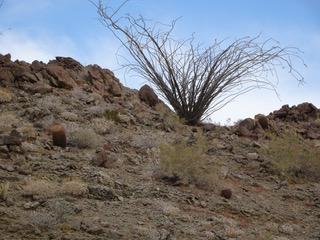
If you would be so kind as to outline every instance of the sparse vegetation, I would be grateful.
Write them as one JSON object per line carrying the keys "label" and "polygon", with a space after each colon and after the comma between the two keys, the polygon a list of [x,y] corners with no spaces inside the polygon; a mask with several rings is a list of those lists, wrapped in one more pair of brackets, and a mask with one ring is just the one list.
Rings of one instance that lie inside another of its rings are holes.
{"label": "sparse vegetation", "polygon": [[102,137],[95,133],[95,131],[90,128],[84,129],[80,128],[70,133],[70,138],[71,144],[80,148],[96,148],[102,141]]}
{"label": "sparse vegetation", "polygon": [[79,197],[85,195],[88,191],[87,184],[86,184],[79,180],[73,180],[65,182],[62,184],[62,188],[61,190],[63,194],[71,195],[77,197]]}
{"label": "sparse vegetation", "polygon": [[320,180],[320,150],[313,147],[311,142],[307,140],[302,138],[299,134],[291,130],[287,130],[287,131],[279,136],[271,135],[271,140],[266,143],[266,148],[262,148],[262,154],[267,158],[271,159],[276,172],[281,176],[288,179],[292,181],[301,181],[302,179],[315,180]]}
{"label": "sparse vegetation", "polygon": [[211,187],[215,183],[216,177],[216,172],[214,167],[210,166],[206,158],[205,153],[207,147],[205,142],[202,137],[198,137],[193,144],[189,144],[185,142],[181,142],[173,144],[164,144],[160,145],[160,174],[161,178],[169,181],[175,184],[177,183],[186,184],[193,184],[200,187]]}
{"label": "sparse vegetation", "polygon": [[171,111],[168,107],[163,104],[159,103],[161,104],[157,104],[155,108],[156,110],[160,115],[164,122],[164,126],[169,129],[179,131],[185,128],[184,123],[185,125],[185,120],[180,118],[177,114]]}
{"label": "sparse vegetation", "polygon": [[5,182],[7,183],[0,183],[0,199],[2,200],[6,200],[7,198],[7,196],[9,188],[9,183]]}
{"label": "sparse vegetation", "polygon": [[12,101],[12,94],[5,89],[0,88],[0,103],[7,103]]}
{"label": "sparse vegetation", "polygon": [[21,121],[17,115],[15,113],[11,112],[1,112],[0,115],[0,133],[3,132],[7,132],[11,130],[11,126],[13,125],[17,126]]}
{"label": "sparse vegetation", "polygon": [[107,120],[103,118],[95,118],[91,120],[91,124],[90,125],[94,130],[97,134],[102,135],[110,133],[115,131],[114,127],[115,128],[116,127],[114,122],[111,120]]}
{"label": "sparse vegetation", "polygon": [[41,180],[29,180],[26,184],[23,189],[23,195],[30,196],[31,196],[34,198],[43,198],[45,199],[55,197],[58,193],[58,187],[56,183],[50,181],[39,179]]}
{"label": "sparse vegetation", "polygon": [[119,112],[115,110],[107,110],[109,109],[105,110],[105,111],[104,115],[107,120],[111,120],[115,122],[116,123],[120,122]]}

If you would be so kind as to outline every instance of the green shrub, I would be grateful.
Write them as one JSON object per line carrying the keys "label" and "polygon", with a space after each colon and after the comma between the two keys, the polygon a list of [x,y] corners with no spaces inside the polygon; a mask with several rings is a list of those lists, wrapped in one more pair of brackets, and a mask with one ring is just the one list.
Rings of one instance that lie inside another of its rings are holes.
{"label": "green shrub", "polygon": [[104,115],[107,120],[111,120],[117,123],[120,122],[119,112],[115,110],[105,110],[105,111]]}
{"label": "green shrub", "polygon": [[174,144],[161,144],[159,148],[160,148],[160,175],[162,179],[168,180],[175,184],[194,184],[199,187],[210,187],[215,181],[216,173],[211,165],[210,167],[205,155],[207,147],[205,142],[202,138],[198,138],[195,143],[191,145],[185,142],[181,142]]}
{"label": "green shrub", "polygon": [[103,138],[99,135],[95,133],[95,131],[90,128],[82,129],[83,128],[79,128],[72,132],[70,132],[70,140],[71,144],[82,149],[87,148],[93,149],[98,147],[103,141]]}
{"label": "green shrub", "polygon": [[0,183],[0,198],[1,200],[5,200],[7,199],[7,195],[9,188],[9,183]]}
{"label": "green shrub", "polygon": [[267,158],[271,159],[274,170],[281,176],[295,182],[304,179],[315,181],[320,180],[320,150],[314,147],[310,141],[302,138],[300,135],[293,131],[289,131],[289,130],[279,136],[272,135],[271,140],[266,143],[266,148],[262,148],[262,154]]}

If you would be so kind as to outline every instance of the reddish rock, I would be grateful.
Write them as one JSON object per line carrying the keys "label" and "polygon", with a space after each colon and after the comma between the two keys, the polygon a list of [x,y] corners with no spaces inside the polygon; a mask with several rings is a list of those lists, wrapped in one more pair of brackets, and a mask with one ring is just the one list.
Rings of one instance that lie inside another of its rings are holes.
{"label": "reddish rock", "polygon": [[138,93],[139,95],[140,100],[144,101],[147,104],[151,107],[155,106],[159,101],[158,97],[150,86],[146,85],[145,85],[141,87]]}
{"label": "reddish rock", "polygon": [[122,95],[122,89],[121,85],[119,81],[110,70],[101,68],[97,65],[90,65],[86,67],[88,71],[88,81],[95,86],[96,89],[104,96],[111,94],[114,96],[119,97]]}
{"label": "reddish rock", "polygon": [[52,60],[47,64],[51,64],[58,65],[64,68],[65,69],[72,70],[76,72],[80,72],[82,71],[84,67],[77,61],[70,57],[56,57],[56,60]]}
{"label": "reddish rock", "polygon": [[50,83],[55,87],[67,89],[73,89],[76,85],[76,83],[75,82],[64,68],[58,65],[52,65],[54,64],[46,66],[46,69],[48,73],[52,78],[50,79]]}

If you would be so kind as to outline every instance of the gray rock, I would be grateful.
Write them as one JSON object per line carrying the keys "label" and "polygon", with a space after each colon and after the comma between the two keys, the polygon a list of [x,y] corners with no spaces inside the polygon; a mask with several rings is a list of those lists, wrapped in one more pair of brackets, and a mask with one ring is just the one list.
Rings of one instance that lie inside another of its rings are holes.
{"label": "gray rock", "polygon": [[36,201],[34,202],[29,202],[25,203],[23,207],[25,207],[23,208],[28,210],[31,209],[36,209],[39,205],[40,207],[40,202]]}
{"label": "gray rock", "polygon": [[294,233],[294,227],[290,224],[286,223],[281,225],[280,224],[278,231],[279,229],[279,232],[290,235]]}
{"label": "gray rock", "polygon": [[248,153],[247,156],[248,159],[251,160],[258,160],[259,159],[259,155],[256,153]]}
{"label": "gray rock", "polygon": [[102,200],[113,200],[117,198],[117,196],[113,189],[104,186],[98,185],[93,185],[95,186],[90,186],[88,187],[90,195],[95,199]]}

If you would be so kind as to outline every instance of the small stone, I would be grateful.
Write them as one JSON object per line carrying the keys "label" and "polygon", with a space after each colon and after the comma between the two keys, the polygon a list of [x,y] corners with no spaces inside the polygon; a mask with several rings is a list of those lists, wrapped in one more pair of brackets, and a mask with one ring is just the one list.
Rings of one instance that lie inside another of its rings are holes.
{"label": "small stone", "polygon": [[96,186],[88,186],[89,192],[93,198],[100,200],[113,200],[118,197],[117,196],[113,190],[107,187],[98,185],[94,185]]}
{"label": "small stone", "polygon": [[220,194],[220,196],[225,197],[223,198],[230,199],[232,196],[232,190],[230,189],[223,189]]}
{"label": "small stone", "polygon": [[294,230],[293,226],[290,224],[286,223],[284,224],[279,226],[279,232],[290,235],[293,234]]}
{"label": "small stone", "polygon": [[262,148],[262,145],[258,142],[254,141],[252,145],[254,147],[258,148]]}
{"label": "small stone", "polygon": [[255,160],[259,159],[259,155],[256,153],[248,153],[247,156],[248,159],[251,160]]}
{"label": "small stone", "polygon": [[207,203],[204,201],[200,201],[200,206],[203,208],[207,207]]}
{"label": "small stone", "polygon": [[26,210],[32,209],[36,209],[39,205],[40,207],[40,202],[36,201],[34,202],[29,202],[24,204],[24,209],[28,209]]}

